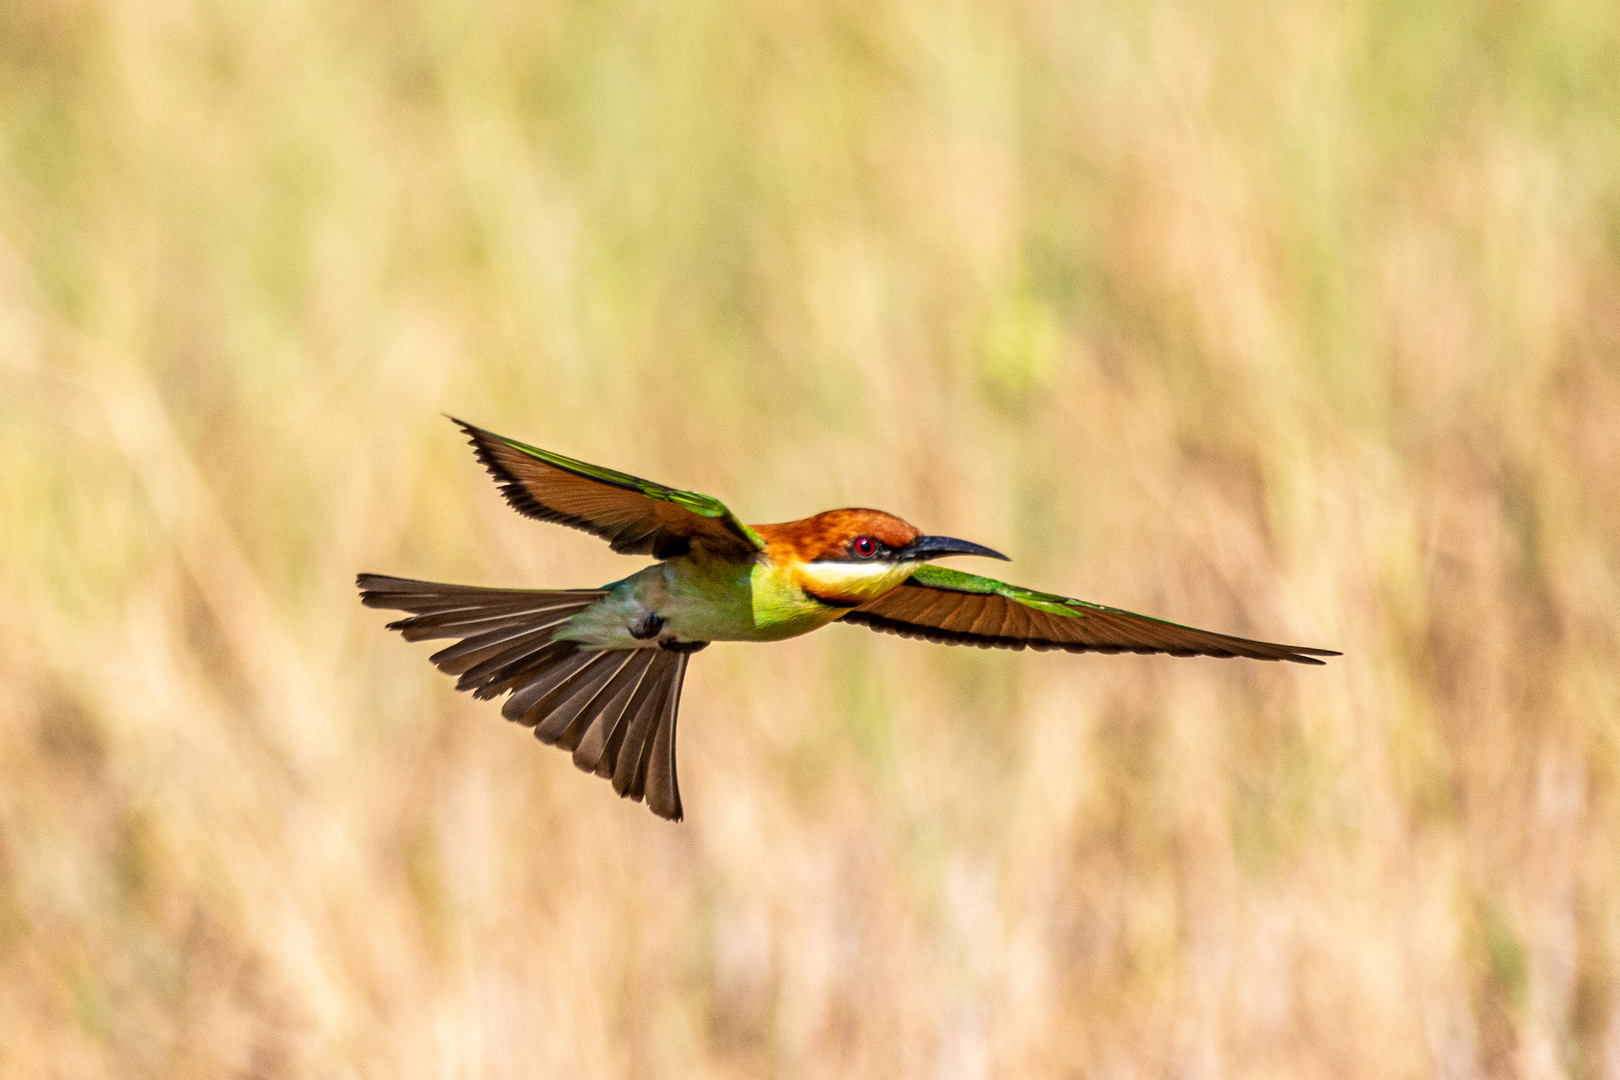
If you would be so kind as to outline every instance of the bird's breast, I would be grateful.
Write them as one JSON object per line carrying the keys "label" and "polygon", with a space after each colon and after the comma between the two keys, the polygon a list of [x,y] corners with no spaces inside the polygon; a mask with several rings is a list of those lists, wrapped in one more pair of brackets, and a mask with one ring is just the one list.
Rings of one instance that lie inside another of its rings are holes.
{"label": "bird's breast", "polygon": [[840,602],[843,592],[829,592],[832,603],[813,595],[814,581],[808,591],[794,564],[783,564],[765,557],[746,564],[670,561],[666,598],[661,612],[682,639],[709,640],[775,641],[807,633],[835,620],[849,609],[850,603]]}
{"label": "bird's breast", "polygon": [[799,588],[811,597],[826,605],[847,609],[879,598],[909,578],[914,569],[911,565],[882,562],[861,563],[837,561],[804,562],[794,568],[794,579]]}
{"label": "bird's breast", "polygon": [[800,635],[827,625],[855,606],[883,594],[909,575],[909,569],[883,564],[781,563],[765,557],[746,562],[678,557],[660,563],[614,585],[604,601],[574,619],[564,636],[598,647],[627,648],[646,647],[649,643],[635,638],[631,628],[651,613],[662,620],[664,635],[680,641],[773,641]]}
{"label": "bird's breast", "polygon": [[773,641],[810,631],[837,617],[838,612],[829,613],[793,586],[791,577],[767,559],[745,562],[672,559],[663,564],[661,589],[655,603],[669,630],[683,640],[730,641]]}

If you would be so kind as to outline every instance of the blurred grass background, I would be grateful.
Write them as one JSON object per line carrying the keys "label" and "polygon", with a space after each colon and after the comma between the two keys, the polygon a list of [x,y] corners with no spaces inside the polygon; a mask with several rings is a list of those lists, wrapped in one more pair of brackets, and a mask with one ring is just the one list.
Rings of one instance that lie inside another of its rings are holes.
{"label": "blurred grass background", "polygon": [[[620,2],[26,0],[0,5],[0,1062],[5,1076],[1620,1077],[1620,679],[1620,8],[1599,0],[1261,5],[1252,0]],[[721,496],[752,522],[866,504],[1008,551],[1012,580],[1228,631],[1345,650],[1327,669],[1221,661],[963,652],[840,627],[768,649],[717,645],[691,668],[680,736],[687,823],[668,826],[466,698],[354,596],[358,569],[475,583],[592,586],[635,569],[590,538],[509,513],[441,410],[568,454]]]}

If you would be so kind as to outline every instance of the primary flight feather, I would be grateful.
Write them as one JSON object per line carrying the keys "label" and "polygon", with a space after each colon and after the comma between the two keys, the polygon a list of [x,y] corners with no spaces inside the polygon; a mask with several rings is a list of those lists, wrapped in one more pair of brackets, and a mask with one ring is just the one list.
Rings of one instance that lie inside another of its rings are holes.
{"label": "primary flight feather", "polygon": [[996,648],[1242,657],[1316,664],[1337,652],[1236,638],[928,564],[949,554],[1006,557],[976,543],[926,534],[889,513],[845,508],[782,524],[747,526],[718,500],[557,455],[456,420],[513,509],[529,517],[585,530],[608,541],[615,552],[650,555],[660,562],[597,590],[492,590],[361,573],[358,579],[365,605],[410,613],[389,625],[409,640],[458,638],[430,659],[481,700],[508,694],[502,715],[533,728],[542,741],[571,751],[578,767],[611,780],[615,790],[673,821],[683,817],[674,754],[679,696],[689,656],[714,640],[774,642],[841,620],[908,637]]}

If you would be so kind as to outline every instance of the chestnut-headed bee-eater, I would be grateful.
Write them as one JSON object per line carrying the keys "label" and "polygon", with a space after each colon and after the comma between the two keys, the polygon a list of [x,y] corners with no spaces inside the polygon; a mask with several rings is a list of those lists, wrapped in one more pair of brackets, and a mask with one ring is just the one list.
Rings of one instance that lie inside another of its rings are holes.
{"label": "chestnut-headed bee-eater", "polygon": [[459,638],[429,659],[482,700],[509,694],[502,715],[534,729],[539,740],[571,751],[578,767],[611,780],[615,790],[671,820],[682,818],[674,749],[678,703],[689,656],[712,641],[777,641],[841,621],[927,641],[997,648],[1238,657],[1315,664],[1333,651],[1267,643],[1218,634],[928,564],[947,555],[1007,556],[972,542],[927,534],[887,512],[838,508],[790,523],[747,526],[718,500],[557,455],[456,420],[513,509],[528,517],[581,529],[607,540],[615,552],[653,556],[658,563],[598,589],[516,590],[440,584],[369,574],[357,578],[365,605],[411,613],[388,625],[409,640]]}

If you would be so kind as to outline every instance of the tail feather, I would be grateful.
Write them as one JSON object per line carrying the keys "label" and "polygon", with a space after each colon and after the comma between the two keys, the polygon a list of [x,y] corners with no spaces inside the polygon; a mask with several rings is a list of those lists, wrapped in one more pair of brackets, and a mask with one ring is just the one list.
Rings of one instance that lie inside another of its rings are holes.
{"label": "tail feather", "polygon": [[[689,654],[661,654],[658,663],[669,669],[667,675],[660,673],[654,693],[649,695],[628,725],[613,774],[614,788],[620,795],[638,800],[645,798],[652,809],[663,816],[680,819],[682,812],[673,764],[673,751],[676,715]],[[655,754],[666,732],[670,759],[668,770],[653,771],[651,767]]]}
{"label": "tail feather", "polygon": [[473,692],[476,699],[491,700],[501,695],[524,687],[533,679],[549,670],[551,666],[563,658],[576,652],[588,652],[575,643],[564,641],[551,641],[543,647],[516,659],[505,668],[495,673],[487,679],[484,685]]}
{"label": "tail feather", "polygon": [[[603,755],[597,766],[598,775],[611,775],[616,791],[622,796],[627,795],[634,786],[652,721],[661,713],[672,682],[662,671],[649,671],[633,704],[626,709],[613,736],[605,745]],[[672,662],[675,654],[670,654]]]}
{"label": "tail feather", "polygon": [[389,628],[401,630],[406,639],[411,641],[450,637],[464,637],[511,629],[519,629],[531,624],[535,615],[551,612],[564,617],[571,615],[595,602],[595,598],[584,598],[578,601],[560,602],[554,607],[525,607],[497,614],[489,614],[478,608],[475,613],[454,612],[419,616],[389,624]]}
{"label": "tail feather", "polygon": [[531,621],[520,628],[508,627],[475,634],[437,652],[430,657],[431,662],[448,674],[462,675],[490,659],[504,659],[515,650],[538,639],[547,642],[558,627],[566,620],[566,616],[548,619],[537,626]]}
{"label": "tail feather", "polygon": [[672,695],[678,692],[678,686],[686,660],[677,658],[677,669],[670,679],[661,684],[659,695],[649,699],[632,723],[621,748],[614,781],[615,788],[622,795],[633,795],[639,798],[645,794],[649,763],[653,747],[655,731],[668,710]]}
{"label": "tail feather", "polygon": [[599,704],[593,703],[592,716],[582,733],[573,754],[574,763],[583,770],[611,779],[616,759],[612,756],[623,736],[623,723],[629,715],[656,656],[655,649],[635,650],[622,671],[602,693]]}
{"label": "tail feather", "polygon": [[659,816],[680,821],[682,810],[675,767],[675,726],[688,655],[659,649],[593,650],[572,641],[552,639],[563,624],[607,595],[605,590],[507,590],[448,585],[362,573],[358,580],[366,606],[406,611],[411,615],[388,625],[409,640],[456,637],[459,641],[433,654],[430,661],[447,673],[458,676],[457,688],[485,700],[511,692],[501,711],[508,719],[534,728],[539,740],[572,752],[576,766],[611,780],[618,795],[645,802]]}
{"label": "tail feather", "polygon": [[548,715],[559,699],[558,692],[586,667],[605,656],[602,652],[585,651],[573,642],[554,642],[559,651],[548,667],[537,673],[523,686],[515,691],[502,707],[502,714],[509,720],[534,728]]}
{"label": "tail feather", "polygon": [[482,700],[493,699],[525,683],[540,669],[550,664],[562,643],[553,641],[551,637],[561,625],[559,621],[511,643],[501,650],[480,660],[462,674],[457,685],[457,690],[473,692],[475,697]]}
{"label": "tail feather", "polygon": [[537,590],[505,589],[441,584],[374,574],[360,574],[356,580],[362,591],[362,602],[369,607],[407,611],[413,614],[482,608],[488,611],[504,605],[542,605],[551,599],[607,595],[605,590]]}
{"label": "tail feather", "polygon": [[590,722],[609,701],[604,696],[634,658],[638,650],[602,651],[600,660],[583,670],[581,675],[564,688],[557,704],[552,711],[536,728],[536,735],[541,741],[571,752],[577,748]]}
{"label": "tail feather", "polygon": [[563,620],[606,597],[606,590],[515,590],[446,585],[363,573],[358,580],[365,606],[408,611],[413,616],[387,624],[389,629],[400,631],[407,640],[453,637],[460,638],[507,628],[533,628],[537,616],[550,613]]}
{"label": "tail feather", "polygon": [[665,711],[653,734],[651,752],[648,760],[645,788],[648,806],[658,815],[673,820],[679,820],[683,817],[677,779],[675,740],[679,698],[689,657],[685,654],[679,654]]}

